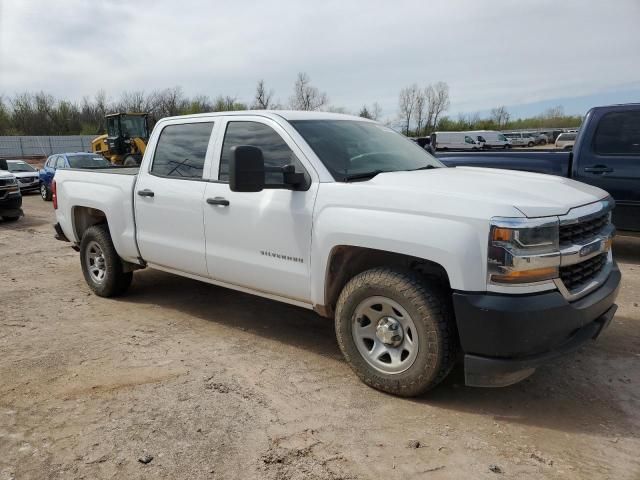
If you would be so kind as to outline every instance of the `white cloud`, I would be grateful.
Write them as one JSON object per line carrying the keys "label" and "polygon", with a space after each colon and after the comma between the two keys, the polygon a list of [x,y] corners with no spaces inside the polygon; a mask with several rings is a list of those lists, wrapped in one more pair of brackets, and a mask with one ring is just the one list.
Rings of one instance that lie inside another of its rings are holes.
{"label": "white cloud", "polygon": [[262,77],[282,101],[287,101],[297,71],[307,71],[315,85],[328,93],[332,103],[356,111],[363,103],[380,102],[387,116],[395,113],[398,89],[413,82],[425,85],[443,79],[451,86],[452,112],[484,110],[500,104],[513,105],[612,90],[640,79],[640,28],[640,3],[634,0],[613,2],[540,0],[536,2],[488,1],[343,1],[305,2],[289,0],[227,2],[189,1],[157,1],[25,0],[3,2],[0,20],[0,93],[7,95],[26,90],[44,90],[59,96],[79,98],[103,88],[114,97],[124,90],[146,90],[181,85],[186,94],[230,94],[250,101],[256,81]]}

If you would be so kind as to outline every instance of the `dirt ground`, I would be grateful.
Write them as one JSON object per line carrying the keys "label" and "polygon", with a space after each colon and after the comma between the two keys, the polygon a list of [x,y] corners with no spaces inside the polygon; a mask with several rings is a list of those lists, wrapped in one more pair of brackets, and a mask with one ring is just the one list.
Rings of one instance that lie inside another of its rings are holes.
{"label": "dirt ground", "polygon": [[607,332],[577,353],[542,369],[521,384],[501,389],[464,388],[459,368],[435,391],[416,399],[402,399],[377,392],[360,383],[339,354],[331,323],[304,310],[155,271],[136,272],[130,294],[116,301],[93,296],[83,280],[77,253],[52,237],[53,206],[34,195],[24,200],[25,217],[16,223],[0,223],[0,479],[57,479],[150,478],[173,479],[400,479],[485,478],[640,479],[640,239],[617,239],[615,249],[624,276],[618,313]]}

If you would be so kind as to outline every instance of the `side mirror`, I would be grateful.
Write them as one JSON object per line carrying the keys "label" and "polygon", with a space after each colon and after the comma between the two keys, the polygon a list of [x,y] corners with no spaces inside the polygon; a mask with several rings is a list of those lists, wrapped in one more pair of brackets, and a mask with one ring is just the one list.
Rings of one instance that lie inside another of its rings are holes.
{"label": "side mirror", "polygon": [[231,191],[242,192],[258,192],[263,190],[265,185],[265,171],[263,155],[261,149],[253,146],[237,146],[232,148],[232,156],[230,160],[229,171],[229,183]]}

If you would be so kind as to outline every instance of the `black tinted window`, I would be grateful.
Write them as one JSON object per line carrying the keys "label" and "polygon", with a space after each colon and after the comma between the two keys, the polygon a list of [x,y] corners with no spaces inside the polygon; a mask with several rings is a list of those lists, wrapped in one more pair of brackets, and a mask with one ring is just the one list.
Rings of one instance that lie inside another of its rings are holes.
{"label": "black tinted window", "polygon": [[[264,157],[265,167],[280,167],[291,164],[295,166],[297,172],[305,173],[296,156],[277,132],[270,127],[261,123],[245,121],[229,122],[225,135],[220,163],[219,180],[228,182],[229,164],[232,155],[231,148],[235,146],[248,145],[257,147],[261,149]],[[267,185],[283,185],[283,174],[279,172],[267,172],[265,180]]]}
{"label": "black tinted window", "polygon": [[600,154],[640,155],[640,112],[634,111],[628,112],[614,112],[604,115],[600,121],[594,139],[594,150]]}
{"label": "black tinted window", "polygon": [[184,178],[202,178],[206,154],[213,126],[212,122],[198,123],[174,125],[167,125],[162,131],[155,150],[151,173],[160,176],[164,176]]}

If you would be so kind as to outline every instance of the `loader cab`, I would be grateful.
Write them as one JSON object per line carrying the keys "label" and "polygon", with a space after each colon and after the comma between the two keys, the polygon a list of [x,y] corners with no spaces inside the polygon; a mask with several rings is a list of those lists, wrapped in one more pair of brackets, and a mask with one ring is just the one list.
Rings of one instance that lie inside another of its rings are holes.
{"label": "loader cab", "polygon": [[106,119],[107,127],[107,141],[110,151],[115,154],[120,155],[124,154],[130,151],[131,139],[142,139],[146,145],[149,136],[148,125],[148,114],[117,113],[115,114],[107,115]]}

